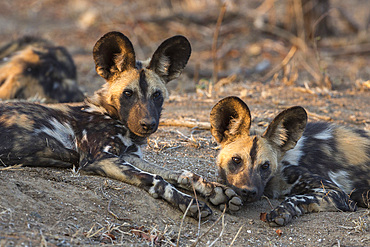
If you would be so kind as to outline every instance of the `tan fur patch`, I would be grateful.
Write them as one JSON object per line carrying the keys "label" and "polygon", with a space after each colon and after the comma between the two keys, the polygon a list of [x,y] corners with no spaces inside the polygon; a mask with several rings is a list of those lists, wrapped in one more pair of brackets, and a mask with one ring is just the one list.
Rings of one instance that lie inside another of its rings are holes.
{"label": "tan fur patch", "polygon": [[334,134],[338,143],[338,147],[340,151],[344,154],[344,156],[347,161],[347,165],[363,165],[367,169],[366,163],[370,162],[370,158],[368,154],[370,147],[370,140],[362,137],[358,134],[349,129],[342,127],[338,127]]}
{"label": "tan fur patch", "polygon": [[158,75],[154,72],[150,70],[145,69],[146,80],[147,80],[149,86],[148,89],[148,95],[141,95],[141,92],[139,82],[139,71],[133,70],[126,71],[120,74],[120,76],[115,78],[110,84],[107,89],[107,95],[112,96],[107,98],[108,103],[114,105],[118,108],[121,106],[119,101],[123,91],[128,89],[138,93],[140,98],[149,96],[158,90],[164,94],[164,98],[168,98],[168,93],[166,88],[164,84]]}
{"label": "tan fur patch", "polygon": [[153,71],[149,70],[146,70],[146,78],[149,86],[148,91],[148,96],[152,95],[153,93],[157,91],[161,91],[163,94],[164,99],[168,98],[168,92],[164,83],[160,77]]}
{"label": "tan fur patch", "polygon": [[41,92],[43,92],[43,88],[39,84],[37,80],[30,77],[26,77],[22,74],[28,69],[26,66],[28,64],[36,64],[40,62],[40,57],[34,51],[30,46],[24,50],[20,53],[10,58],[11,60],[10,62],[3,65],[0,69],[0,81],[5,81],[0,87],[0,99],[9,99],[14,98],[17,92],[21,88],[28,88],[24,92],[26,98],[31,97],[37,95],[41,98],[45,98],[45,95]]}
{"label": "tan fur patch", "polygon": [[1,115],[0,118],[0,122],[7,128],[16,125],[23,128],[28,130],[31,131],[33,130],[33,126],[34,122],[33,120],[29,118],[27,114],[21,114],[18,112],[12,112],[10,113],[5,115]]}
{"label": "tan fur patch", "polygon": [[[270,168],[272,172],[272,176],[277,170],[277,165],[278,163],[276,151],[272,148],[268,141],[263,138],[259,138],[257,145],[258,145],[256,159],[255,164],[251,164],[251,158],[249,154],[253,145],[253,136],[242,136],[232,142],[228,143],[221,151],[218,158],[218,164],[226,173],[227,178],[229,183],[240,188],[246,188],[246,182],[249,178],[252,175],[247,172],[255,168],[251,166],[256,166],[263,163],[265,161],[270,161]],[[241,169],[245,170],[236,174],[232,174],[230,173],[228,165],[232,157],[240,157],[243,163]]]}

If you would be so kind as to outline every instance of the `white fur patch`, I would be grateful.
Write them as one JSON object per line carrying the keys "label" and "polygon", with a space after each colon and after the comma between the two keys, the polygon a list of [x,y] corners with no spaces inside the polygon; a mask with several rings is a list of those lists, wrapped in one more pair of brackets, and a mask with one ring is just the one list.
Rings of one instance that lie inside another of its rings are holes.
{"label": "white fur patch", "polygon": [[49,128],[45,126],[44,126],[38,130],[36,130],[36,133],[40,133],[42,132],[59,141],[65,148],[70,149],[77,151],[77,144],[75,134],[71,126],[67,123],[60,122],[56,119],[54,118],[48,121],[53,126],[53,128]]}
{"label": "white fur patch", "polygon": [[285,161],[286,162],[291,163],[289,164],[297,166],[299,165],[299,161],[303,154],[302,148],[304,145],[305,139],[306,139],[305,137],[301,137],[294,148],[286,152],[281,162]]}
{"label": "white fur patch", "polygon": [[104,147],[103,151],[107,153],[109,153],[109,151],[111,148],[112,147],[108,145]]}
{"label": "white fur patch", "polygon": [[87,133],[86,129],[85,128],[82,132],[82,137],[81,141],[84,142],[82,141],[88,142]]}
{"label": "white fur patch", "polygon": [[331,139],[333,137],[332,133],[332,129],[330,128],[328,128],[319,133],[313,136],[315,139],[326,140]]}
{"label": "white fur patch", "polygon": [[273,140],[277,145],[282,146],[283,146],[288,139],[287,129],[282,127],[280,124],[278,129],[277,127],[277,131],[278,135],[276,137],[274,136]]}
{"label": "white fur patch", "polygon": [[140,147],[138,145],[138,150],[137,151],[132,153],[134,155],[136,155],[140,158],[144,157],[143,156],[142,152]]}
{"label": "white fur patch", "polygon": [[311,200],[311,201],[315,199],[315,197],[314,196],[302,195],[295,195],[297,196],[293,196],[289,197],[289,199],[294,200],[294,201],[303,203],[307,201],[307,200]]}
{"label": "white fur patch", "polygon": [[[159,195],[156,193],[155,189],[156,185],[161,181],[158,179],[153,179],[153,184],[150,188],[148,192],[150,192],[148,193],[154,197],[154,198],[158,198]],[[143,172],[143,173],[150,174],[150,173]]]}
{"label": "white fur patch", "polygon": [[117,134],[116,137],[120,139],[124,145],[128,147],[128,146],[132,145],[132,141],[130,137],[129,139],[129,131],[127,131],[125,135],[126,136],[122,136],[122,134]]}
{"label": "white fur patch", "polygon": [[162,54],[159,60],[160,63],[157,69],[161,72],[159,73],[165,74],[163,75],[168,75],[169,73],[169,71],[168,71],[171,64],[170,63],[170,58]]}
{"label": "white fur patch", "polygon": [[95,112],[102,113],[102,114],[106,113],[106,109],[104,107],[95,105],[94,104],[90,104],[89,106],[84,109],[82,109],[82,111],[91,113]]}
{"label": "white fur patch", "polygon": [[344,191],[344,192],[349,193],[351,192],[353,188],[348,172],[347,172],[343,170],[339,170],[341,171],[334,172],[332,171],[328,172],[328,174],[330,178],[338,187]]}
{"label": "white fur patch", "polygon": [[165,186],[165,190],[164,197],[167,198],[171,198],[173,197],[173,193],[174,189],[170,184],[168,184]]}

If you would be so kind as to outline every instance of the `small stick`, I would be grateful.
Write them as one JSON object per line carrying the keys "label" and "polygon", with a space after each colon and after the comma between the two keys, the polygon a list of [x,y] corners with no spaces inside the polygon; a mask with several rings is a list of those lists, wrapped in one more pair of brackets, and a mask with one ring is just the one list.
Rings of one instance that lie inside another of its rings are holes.
{"label": "small stick", "polygon": [[332,121],[332,118],[327,116],[323,116],[312,112],[307,111],[308,115],[314,118],[316,118],[322,120],[328,121]]}
{"label": "small stick", "polygon": [[230,244],[229,247],[231,247],[235,241],[242,229],[244,225],[242,225],[239,229],[237,233]]}
{"label": "small stick", "polygon": [[223,234],[225,227],[224,216],[226,215],[223,215],[222,218],[222,229],[219,235],[208,247],[212,247],[221,237]]}
{"label": "small stick", "polygon": [[119,217],[114,213],[110,210],[110,206],[112,201],[111,199],[108,204],[108,212],[112,215],[117,219],[119,219]]}
{"label": "small stick", "polygon": [[[305,40],[306,39],[305,34],[304,24],[303,15],[302,4],[301,0],[294,0],[293,2],[293,6],[295,14],[296,19],[296,23],[298,31],[298,35],[301,40]],[[303,51],[305,52],[304,49]]]}
{"label": "small stick", "polygon": [[192,199],[189,204],[187,208],[184,213],[183,217],[181,221],[180,227],[178,235],[177,242],[176,246],[178,247],[179,245],[179,241],[181,233],[183,223],[188,211],[189,210],[191,205],[192,205],[194,199]]}
{"label": "small stick", "polygon": [[202,238],[207,234],[208,234],[208,233],[221,219],[224,215],[227,207],[225,205],[225,207],[220,217],[211,225],[207,231],[203,233],[200,237],[197,238],[195,242],[191,245],[191,247],[195,247]]}
{"label": "small stick", "polygon": [[[222,21],[226,11],[226,2],[224,2],[221,7],[220,12],[218,17],[214,34],[213,39],[212,48],[213,68],[213,74],[212,79],[213,83],[216,83],[218,78],[218,68],[217,63],[218,65],[217,54],[217,45],[219,33],[221,27]],[[211,95],[212,91],[212,84],[210,84],[209,90],[210,90],[209,94]]]}
{"label": "small stick", "polygon": [[308,50],[307,49],[307,45],[304,40],[303,40],[290,32],[276,26],[266,24],[262,27],[259,29],[262,31],[268,32],[272,34],[287,40],[288,41],[294,46],[295,46],[301,50],[304,51]]}
{"label": "small stick", "polygon": [[[0,168],[0,171],[11,170],[18,170],[23,169],[23,165],[21,164],[17,164],[19,165],[7,166],[3,168]],[[1,159],[0,158],[0,162],[4,165],[5,165]]]}
{"label": "small stick", "polygon": [[297,48],[294,44],[286,56],[279,65],[278,65],[266,74],[261,78],[261,81],[264,82],[270,77],[276,73],[282,68],[289,63],[289,62],[293,57],[297,50]]}
{"label": "small stick", "polygon": [[272,210],[274,208],[270,201],[268,197],[263,195],[262,198],[266,199],[269,204]]}
{"label": "small stick", "polygon": [[200,234],[200,230],[201,218],[201,214],[199,204],[197,197],[196,191],[194,185],[193,180],[191,180],[191,181],[193,192],[195,196],[196,201],[198,210],[198,232],[197,236],[201,235]]}
{"label": "small stick", "polygon": [[198,122],[182,120],[168,119],[161,119],[160,122],[160,126],[166,126],[185,127],[192,128],[196,127],[201,130],[210,130],[211,128],[211,126],[209,122]]}

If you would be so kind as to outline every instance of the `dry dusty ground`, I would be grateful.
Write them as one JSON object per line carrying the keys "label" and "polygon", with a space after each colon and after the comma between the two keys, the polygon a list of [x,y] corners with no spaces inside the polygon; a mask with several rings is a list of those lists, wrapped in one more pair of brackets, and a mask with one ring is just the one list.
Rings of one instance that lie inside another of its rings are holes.
{"label": "dry dusty ground", "polygon": [[[211,107],[224,96],[235,95],[246,101],[252,112],[254,127],[261,129],[282,109],[295,105],[302,105],[308,110],[310,121],[326,120],[359,128],[370,130],[369,52],[363,44],[370,44],[369,30],[364,29],[361,35],[348,33],[345,28],[339,29],[341,36],[323,41],[319,63],[332,80],[332,89],[320,89],[298,61],[292,61],[290,69],[299,69],[301,75],[291,83],[281,83],[285,79],[294,77],[294,73],[285,68],[285,74],[277,74],[276,79],[262,84],[259,79],[283,60],[290,48],[290,43],[272,35],[257,31],[253,27],[254,10],[263,1],[233,1],[220,33],[219,70],[227,75],[237,74],[237,78],[226,80],[224,85],[217,87],[211,96],[207,95],[208,71],[212,71],[211,51],[212,37],[219,10],[218,6],[209,1],[187,0],[182,6],[176,1],[109,1],[42,1],[18,1],[0,2],[0,39],[6,41],[24,34],[37,34],[68,47],[76,62],[80,85],[89,95],[103,83],[95,73],[91,55],[92,46],[101,35],[112,30],[119,30],[128,35],[133,42],[139,58],[145,58],[164,38],[180,33],[188,37],[192,43],[193,53],[187,70],[179,80],[170,84],[171,97],[165,104],[163,119],[179,119],[207,123]],[[100,177],[81,175],[70,170],[34,168],[21,168],[0,171],[0,246],[81,246],[85,245],[160,246],[190,246],[198,241],[198,237],[209,230],[198,242],[198,246],[294,246],[370,246],[370,209],[361,209],[355,213],[329,212],[306,215],[295,220],[286,227],[276,228],[269,227],[259,219],[260,213],[270,210],[270,204],[265,200],[247,205],[238,213],[225,215],[217,224],[213,225],[221,215],[220,210],[213,208],[214,214],[208,221],[200,222],[186,217],[182,223],[183,215],[161,200],[157,200],[135,187]],[[213,181],[217,179],[215,160],[218,147],[207,130],[162,126],[148,141],[144,156],[150,162],[173,169],[188,169]],[[331,1],[347,10],[362,24],[370,7],[368,0],[357,0],[346,4],[341,1]],[[183,14],[193,14],[201,19],[196,21],[191,21]],[[361,51],[345,52],[350,45],[356,46]],[[166,7],[167,2],[171,2],[180,9]],[[200,68],[198,78],[194,79],[196,68]],[[271,200],[273,206],[278,205],[279,201]],[[201,4],[208,4],[207,9]]]}

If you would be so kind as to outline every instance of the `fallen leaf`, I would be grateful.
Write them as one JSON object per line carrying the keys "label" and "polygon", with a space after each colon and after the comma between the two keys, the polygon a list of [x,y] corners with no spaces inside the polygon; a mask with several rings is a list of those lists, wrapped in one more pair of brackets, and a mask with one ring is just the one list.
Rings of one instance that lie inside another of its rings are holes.
{"label": "fallen leaf", "polygon": [[163,236],[153,235],[147,230],[145,230],[143,226],[138,228],[133,228],[131,229],[131,233],[138,237],[143,239],[149,242],[151,242],[155,244],[156,246],[161,245],[161,241],[164,239]]}
{"label": "fallen leaf", "polygon": [[267,217],[267,213],[261,213],[260,216],[260,220],[264,222],[267,222],[266,215]]}

